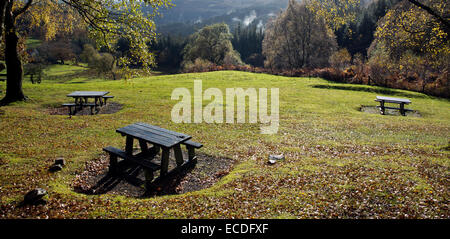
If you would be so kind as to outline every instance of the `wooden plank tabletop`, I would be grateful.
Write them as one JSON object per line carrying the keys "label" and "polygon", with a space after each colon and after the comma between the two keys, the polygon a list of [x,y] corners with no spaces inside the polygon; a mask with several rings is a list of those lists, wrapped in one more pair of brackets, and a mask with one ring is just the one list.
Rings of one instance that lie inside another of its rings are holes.
{"label": "wooden plank tabletop", "polygon": [[155,126],[144,123],[135,123],[119,129],[115,131],[124,135],[131,136],[138,139],[144,140],[150,143],[159,145],[165,147],[170,148],[176,145],[186,141],[192,138],[191,136],[184,134],[172,131]]}
{"label": "wooden plank tabletop", "polygon": [[409,99],[395,98],[391,97],[377,96],[376,99],[376,101],[383,101],[389,103],[403,103],[408,104],[412,103]]}
{"label": "wooden plank tabletop", "polygon": [[105,94],[109,94],[109,92],[105,91],[76,91],[67,95],[67,97],[101,97],[107,95]]}

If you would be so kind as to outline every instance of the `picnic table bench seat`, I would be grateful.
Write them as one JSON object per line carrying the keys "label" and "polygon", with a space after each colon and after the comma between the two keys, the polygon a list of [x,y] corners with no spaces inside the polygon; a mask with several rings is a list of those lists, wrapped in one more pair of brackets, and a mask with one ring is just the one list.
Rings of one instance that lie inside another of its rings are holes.
{"label": "picnic table bench seat", "polygon": [[74,115],[74,111],[71,111],[73,110],[71,109],[76,107],[76,104],[74,103],[65,103],[61,105],[64,107],[68,107],[70,117],[72,115]]}
{"label": "picnic table bench seat", "polygon": [[106,105],[107,104],[107,100],[109,99],[113,99],[115,97],[113,96],[106,95],[101,98],[103,98],[103,102],[101,102],[102,105]]}
{"label": "picnic table bench seat", "polygon": [[118,158],[122,158],[123,159],[134,163],[140,165],[145,168],[150,170],[150,172],[160,170],[161,166],[152,162],[146,159],[150,156],[148,155],[141,154],[135,155],[130,155],[128,154],[124,151],[120,149],[110,146],[107,147],[102,149],[110,155],[110,162],[109,169],[111,173],[116,174],[118,173],[118,167],[117,169],[118,162]]}
{"label": "picnic table bench seat", "polygon": [[[396,107],[392,107],[384,106],[385,109],[401,110],[403,109]],[[415,110],[409,109],[404,108],[403,110],[406,111],[413,111]],[[376,106],[379,108],[381,108],[381,106]]]}
{"label": "picnic table bench seat", "polygon": [[[110,99],[114,98],[114,96],[106,95],[102,97],[104,100]],[[105,102],[106,102],[106,101],[105,100]]]}
{"label": "picnic table bench seat", "polygon": [[195,142],[190,140],[184,142],[181,144],[187,145],[185,146],[193,147],[197,149],[199,149],[203,147],[204,146],[200,143]]}
{"label": "picnic table bench seat", "polygon": [[[75,113],[75,111],[72,111],[72,108],[76,109],[77,106],[81,106],[79,104],[71,103],[65,103],[61,105],[64,107],[68,107],[69,111],[69,115],[74,115]],[[91,116],[92,115],[94,115],[94,109],[98,106],[94,103],[83,103],[82,106],[85,107],[90,107]]]}

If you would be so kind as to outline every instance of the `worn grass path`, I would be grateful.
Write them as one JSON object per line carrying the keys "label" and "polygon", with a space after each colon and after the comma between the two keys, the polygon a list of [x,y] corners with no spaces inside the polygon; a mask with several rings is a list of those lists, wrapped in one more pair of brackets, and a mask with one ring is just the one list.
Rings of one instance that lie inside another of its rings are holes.
{"label": "worn grass path", "polygon": [[[450,152],[450,101],[412,92],[375,87],[332,83],[316,78],[293,78],[238,72],[226,71],[197,74],[187,74],[141,78],[125,81],[90,80],[86,79],[44,81],[39,85],[24,84],[24,90],[31,101],[0,108],[0,217],[55,218],[449,218]],[[232,158],[235,162],[234,169],[211,188],[192,193],[143,199],[134,199],[112,195],[88,196],[73,192],[72,184],[77,174],[83,170],[85,163],[99,157],[103,147],[110,145],[121,148],[125,140],[114,130],[133,122],[145,122],[188,134],[205,145],[201,152],[211,155]],[[171,109],[177,102],[169,99],[174,88],[185,87],[193,91],[193,80],[203,80],[203,89],[218,88],[225,92],[225,88],[280,88],[280,127],[277,135],[260,135],[260,124],[176,124],[171,122]],[[49,115],[45,108],[58,106],[69,100],[65,95],[76,90],[105,90],[116,96],[114,100],[124,105],[124,109],[116,114],[72,117]],[[360,105],[377,105],[374,101],[376,95],[406,97],[412,100],[411,108],[420,111],[422,118],[378,115],[359,112]],[[47,206],[15,208],[25,192],[36,187],[45,188],[49,193]],[[51,175],[47,170],[56,157],[64,157],[68,165],[60,172]],[[268,154],[286,154],[286,160],[272,166],[266,164]],[[1,89],[6,89],[2,82]]]}

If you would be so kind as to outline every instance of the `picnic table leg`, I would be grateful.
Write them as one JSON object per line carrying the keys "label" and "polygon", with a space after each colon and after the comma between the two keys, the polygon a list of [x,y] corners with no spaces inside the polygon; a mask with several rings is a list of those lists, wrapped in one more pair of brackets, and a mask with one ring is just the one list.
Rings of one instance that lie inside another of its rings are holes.
{"label": "picnic table leg", "polygon": [[98,104],[100,105],[101,108],[103,106],[102,97],[96,97],[96,103],[98,100]]}
{"label": "picnic table leg", "polygon": [[[153,170],[145,168],[144,169],[145,183],[145,187],[147,190],[150,189],[152,180],[153,180],[154,176]],[[149,154],[153,152],[148,148],[148,146],[147,142],[143,140],[139,140],[139,143],[141,150],[144,154]]]}
{"label": "picnic table leg", "polygon": [[153,146],[153,147],[149,149],[149,153],[150,153],[154,156],[155,156],[159,153],[160,149],[160,147],[156,145]]}
{"label": "picnic table leg", "polygon": [[72,110],[72,106],[68,106],[69,112],[69,116],[72,116],[73,115]]}
{"label": "picnic table leg", "polygon": [[400,112],[402,116],[406,116],[404,107],[404,103],[400,103]]}
{"label": "picnic table leg", "polygon": [[154,174],[152,170],[148,169],[144,169],[145,181],[145,186],[146,190],[150,190],[151,188],[151,183],[154,177]]}
{"label": "picnic table leg", "polygon": [[96,113],[100,112],[99,111],[99,107],[97,106],[101,105],[99,103],[99,98],[97,97],[96,96],[94,101]]}
{"label": "picnic table leg", "polygon": [[383,115],[385,115],[385,102],[384,101],[380,101],[380,113]]}
{"label": "picnic table leg", "polygon": [[109,173],[114,176],[118,174],[118,160],[117,155],[111,154],[110,155],[110,160],[109,169]]}
{"label": "picnic table leg", "polygon": [[150,152],[149,148],[148,147],[147,142],[143,140],[139,140],[139,144],[142,152],[146,154],[149,154]]}
{"label": "picnic table leg", "polygon": [[175,146],[174,147],[174,153],[176,161],[177,166],[179,167],[183,165],[184,161],[181,148],[180,144],[179,144]]}
{"label": "picnic table leg", "polygon": [[127,136],[126,138],[126,142],[125,151],[127,155],[132,155],[133,153],[133,142],[134,138],[130,136]]}
{"label": "picnic table leg", "polygon": [[170,153],[170,148],[164,148],[162,149],[161,164],[161,171],[160,175],[163,176],[167,174],[168,173],[168,169]]}
{"label": "picnic table leg", "polygon": [[190,161],[191,161],[195,162],[196,160],[195,152],[195,148],[191,146],[187,145],[186,146],[186,147],[188,151],[189,162]]}
{"label": "picnic table leg", "polygon": [[78,97],[75,97],[75,112],[77,111],[77,107],[79,111],[80,110],[82,109],[82,99]]}

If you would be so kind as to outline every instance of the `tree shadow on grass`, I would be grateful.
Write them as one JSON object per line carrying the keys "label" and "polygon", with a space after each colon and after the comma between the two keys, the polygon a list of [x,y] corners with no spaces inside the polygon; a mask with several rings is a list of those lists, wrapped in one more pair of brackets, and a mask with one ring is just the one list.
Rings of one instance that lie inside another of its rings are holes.
{"label": "tree shadow on grass", "polygon": [[405,92],[399,90],[387,88],[380,87],[366,86],[361,86],[339,85],[333,85],[317,84],[315,85],[311,85],[312,88],[325,89],[345,90],[350,91],[360,91],[374,93],[386,95],[397,96],[412,98],[436,98],[434,97],[423,94],[417,93],[417,94]]}
{"label": "tree shadow on grass", "polygon": [[65,84],[85,84],[89,82],[86,81],[74,81],[70,82],[65,82]]}
{"label": "tree shadow on grass", "polygon": [[450,151],[450,141],[447,146],[442,147],[441,150],[446,151]]}

